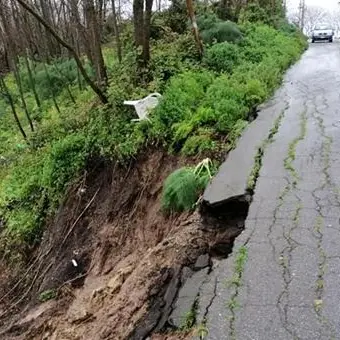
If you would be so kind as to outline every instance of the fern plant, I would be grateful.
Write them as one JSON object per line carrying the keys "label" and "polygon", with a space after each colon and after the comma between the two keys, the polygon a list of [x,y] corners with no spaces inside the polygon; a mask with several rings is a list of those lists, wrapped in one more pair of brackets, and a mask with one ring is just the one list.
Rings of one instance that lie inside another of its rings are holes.
{"label": "fern plant", "polygon": [[195,167],[183,167],[175,171],[168,176],[163,185],[162,202],[162,208],[166,213],[189,211],[194,209],[200,195],[205,188],[212,177],[212,172],[211,170],[212,164],[210,159],[205,159]]}

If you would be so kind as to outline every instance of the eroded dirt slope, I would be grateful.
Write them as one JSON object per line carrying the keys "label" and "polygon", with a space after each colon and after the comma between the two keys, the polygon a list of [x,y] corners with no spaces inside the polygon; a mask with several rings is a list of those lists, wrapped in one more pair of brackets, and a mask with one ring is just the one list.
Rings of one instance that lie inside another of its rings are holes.
{"label": "eroded dirt slope", "polygon": [[[178,289],[181,267],[193,264],[199,255],[210,251],[217,242],[227,243],[239,232],[239,228],[224,230],[202,230],[199,213],[167,217],[160,211],[160,203],[162,184],[167,175],[181,164],[181,160],[158,151],[125,166],[97,164],[89,175],[69,192],[68,199],[60,209],[55,220],[50,222],[42,243],[20,276],[5,276],[2,289],[1,304],[1,339],[53,339],[57,340],[80,339],[141,339],[165,324],[171,303],[167,299],[168,292],[172,290],[174,298]],[[44,303],[38,301],[39,294],[50,289],[57,290],[58,298]],[[183,335],[174,335],[179,340]],[[75,268],[72,259],[78,264]],[[164,337],[154,335],[155,339]]]}

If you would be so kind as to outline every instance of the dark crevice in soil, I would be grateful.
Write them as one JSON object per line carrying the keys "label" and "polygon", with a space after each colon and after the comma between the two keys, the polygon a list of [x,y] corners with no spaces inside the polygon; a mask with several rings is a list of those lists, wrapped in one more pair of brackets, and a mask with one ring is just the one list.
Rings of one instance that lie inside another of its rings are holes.
{"label": "dark crevice in soil", "polygon": [[[150,297],[149,309],[148,313],[129,336],[130,340],[145,339],[156,333],[172,331],[180,329],[182,327],[176,327],[170,318],[175,308],[181,308],[179,299],[180,293],[188,279],[200,270],[206,270],[205,274],[199,279],[202,280],[193,286],[197,287],[201,287],[212,270],[212,263],[211,258],[226,258],[231,254],[233,247],[235,238],[242,232],[248,212],[250,201],[250,197],[248,194],[236,199],[226,201],[214,206],[209,206],[204,203],[200,207],[201,223],[197,227],[204,231],[208,247],[199,251],[200,254],[208,254],[209,258],[208,265],[203,268],[195,269],[195,262],[188,264],[184,264],[179,268],[170,268],[164,269],[167,277],[164,281],[163,287],[159,287],[156,293]],[[191,314],[199,296],[199,290],[196,296],[192,296],[192,304],[190,312]],[[186,277],[182,274],[184,270],[189,270],[193,272]],[[195,318],[195,315],[191,315],[190,318]],[[197,262],[198,256],[195,261]]]}
{"label": "dark crevice in soil", "polygon": [[251,196],[249,194],[245,194],[245,195],[224,201],[217,204],[211,205],[204,201],[200,207],[200,212],[202,219],[202,224],[204,229],[225,229],[231,226],[235,226],[239,228],[244,228],[244,222],[247,216],[251,200]]}

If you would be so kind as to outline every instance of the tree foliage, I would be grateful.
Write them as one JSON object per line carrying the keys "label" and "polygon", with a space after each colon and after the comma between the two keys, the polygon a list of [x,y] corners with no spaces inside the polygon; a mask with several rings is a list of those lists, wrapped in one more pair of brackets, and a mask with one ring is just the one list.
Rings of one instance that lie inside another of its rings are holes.
{"label": "tree foliage", "polygon": [[[225,9],[225,3],[218,3],[218,7],[199,2],[196,7],[198,27],[202,36],[193,38],[184,2],[176,1],[167,9],[159,8],[152,18],[147,18],[143,1],[135,3],[139,12],[143,3],[142,32],[136,37],[137,18],[124,16],[117,1],[83,1],[67,0],[36,1],[12,0],[0,9],[0,34],[7,37],[0,49],[6,60],[5,68],[10,70],[0,78],[0,218],[3,224],[0,236],[1,249],[6,255],[17,252],[25,253],[39,242],[46,218],[52,218],[56,208],[64,198],[67,190],[87,169],[90,160],[101,159],[118,161],[123,164],[143,150],[146,145],[160,146],[172,153],[193,157],[213,157],[233,147],[257,105],[267,99],[280,83],[283,73],[300,55],[306,46],[304,37],[280,15],[280,5],[272,12],[272,2],[264,6],[257,4],[246,9],[237,0],[231,4],[231,11],[224,16],[220,11]],[[164,186],[163,207],[168,212],[192,209],[210,177],[209,171],[185,167],[170,175]],[[136,114],[122,103],[128,99],[138,99],[156,91],[164,94],[160,104],[150,114],[150,121],[131,123]],[[79,67],[79,61],[90,80],[104,93],[107,103],[103,106]],[[205,43],[203,59],[197,47],[197,40],[201,37]],[[271,17],[265,23],[261,23],[263,10]],[[22,1],[33,9],[35,16],[23,6],[19,6]],[[108,16],[113,22],[112,30],[106,30]],[[147,63],[138,60],[147,56]],[[141,43],[136,45],[137,37]]]}

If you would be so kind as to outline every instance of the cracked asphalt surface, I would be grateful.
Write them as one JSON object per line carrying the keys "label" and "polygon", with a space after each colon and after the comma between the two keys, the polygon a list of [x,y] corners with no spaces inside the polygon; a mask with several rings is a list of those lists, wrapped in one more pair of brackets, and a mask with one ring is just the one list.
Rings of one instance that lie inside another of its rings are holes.
{"label": "cracked asphalt surface", "polygon": [[[198,310],[197,321],[205,324],[208,331],[207,339],[216,340],[226,339],[279,340],[299,339],[303,340],[340,339],[340,126],[340,44],[312,44],[298,63],[289,70],[282,86],[266,110],[275,109],[279,103],[286,103],[280,126],[271,143],[266,147],[259,176],[243,233],[235,240],[233,253],[229,258],[216,263],[209,279],[201,289]],[[247,259],[241,269],[236,273],[240,248],[247,250]],[[240,276],[240,280],[235,280],[235,275]]]}

